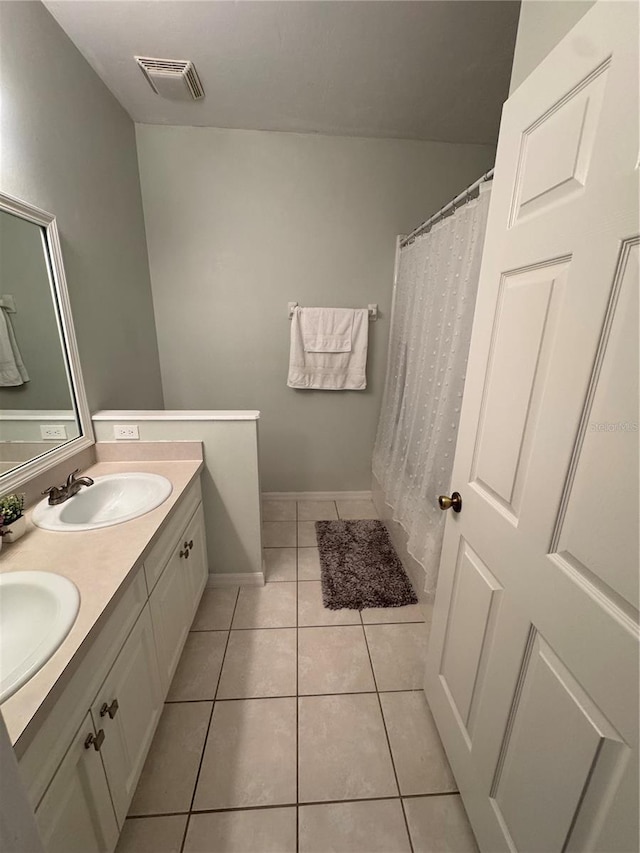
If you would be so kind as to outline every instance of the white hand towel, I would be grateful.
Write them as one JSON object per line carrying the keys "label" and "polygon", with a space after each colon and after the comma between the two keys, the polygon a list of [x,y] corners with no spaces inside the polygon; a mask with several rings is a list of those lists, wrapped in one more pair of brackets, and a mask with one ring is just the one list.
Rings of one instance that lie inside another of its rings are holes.
{"label": "white hand towel", "polygon": [[23,363],[9,316],[4,308],[0,308],[0,387],[13,387],[22,385],[30,379]]}
{"label": "white hand towel", "polygon": [[352,352],[352,342],[354,315],[354,309],[326,308],[302,308],[301,313],[301,325],[303,341],[305,352]]}
{"label": "white hand towel", "polygon": [[352,316],[350,351],[306,351],[304,337],[304,312],[319,310],[295,307],[291,322],[291,338],[289,372],[287,383],[289,387],[303,389],[336,390],[364,390],[366,386],[366,365],[368,342],[368,309],[347,309]]}

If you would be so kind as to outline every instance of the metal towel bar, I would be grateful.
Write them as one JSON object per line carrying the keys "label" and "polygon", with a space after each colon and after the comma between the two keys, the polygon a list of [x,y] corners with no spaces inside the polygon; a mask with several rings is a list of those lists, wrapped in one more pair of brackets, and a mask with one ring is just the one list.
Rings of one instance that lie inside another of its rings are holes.
{"label": "metal towel bar", "polygon": [[[378,304],[369,304],[367,307],[370,322],[376,321],[378,317]],[[299,306],[298,302],[288,302],[288,316],[290,320],[292,318],[294,309]]]}

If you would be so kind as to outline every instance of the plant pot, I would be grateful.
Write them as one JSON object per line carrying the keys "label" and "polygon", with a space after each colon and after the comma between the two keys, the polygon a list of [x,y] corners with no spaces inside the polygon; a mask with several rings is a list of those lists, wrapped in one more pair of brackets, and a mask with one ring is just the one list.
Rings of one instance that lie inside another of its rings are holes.
{"label": "plant pot", "polygon": [[22,515],[17,520],[13,521],[9,524],[5,525],[3,529],[10,531],[0,538],[2,540],[6,540],[7,543],[13,543],[22,537],[26,531],[26,516]]}

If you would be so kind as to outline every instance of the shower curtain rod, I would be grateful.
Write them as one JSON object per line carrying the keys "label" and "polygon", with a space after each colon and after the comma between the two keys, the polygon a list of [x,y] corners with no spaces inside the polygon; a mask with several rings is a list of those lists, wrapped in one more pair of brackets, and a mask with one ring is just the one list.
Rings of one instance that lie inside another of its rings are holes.
{"label": "shower curtain rod", "polygon": [[495,170],[492,168],[458,195],[454,199],[439,210],[415,229],[408,235],[400,240],[400,248],[403,248],[431,226],[439,219],[445,216],[450,210],[455,209],[459,202],[463,201],[465,203],[470,200],[471,193],[483,183],[492,179]]}

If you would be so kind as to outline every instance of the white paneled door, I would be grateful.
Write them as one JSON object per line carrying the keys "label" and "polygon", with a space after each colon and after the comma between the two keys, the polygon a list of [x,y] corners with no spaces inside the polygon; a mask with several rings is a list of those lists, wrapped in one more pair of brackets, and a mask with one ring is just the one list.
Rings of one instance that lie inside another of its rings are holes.
{"label": "white paneled door", "polygon": [[638,853],[638,578],[638,310],[639,216],[638,6],[635,2],[610,4],[600,0],[511,97],[504,108],[452,487],[463,495],[459,515],[449,508],[427,667],[425,689],[482,851]]}

